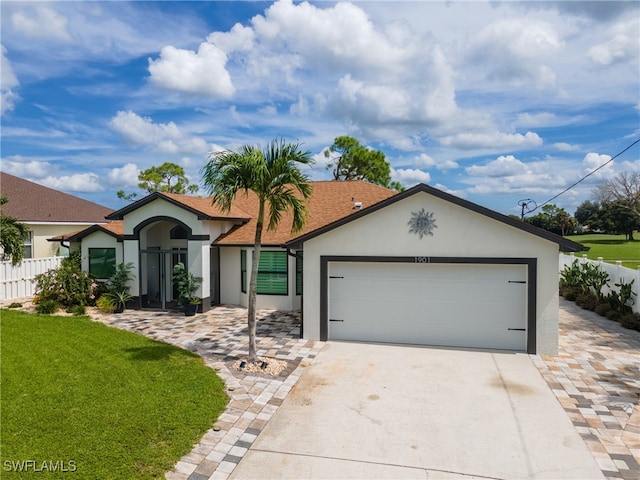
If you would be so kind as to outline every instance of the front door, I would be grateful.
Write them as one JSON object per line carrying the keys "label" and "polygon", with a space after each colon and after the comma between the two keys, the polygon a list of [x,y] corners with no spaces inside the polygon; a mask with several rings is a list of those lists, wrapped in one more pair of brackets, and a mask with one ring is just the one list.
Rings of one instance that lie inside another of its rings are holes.
{"label": "front door", "polygon": [[187,253],[186,249],[161,250],[160,248],[149,248],[140,252],[141,275],[140,273],[141,308],[165,310],[176,307],[177,293],[172,281],[172,271],[174,266],[180,262],[186,264],[187,258]]}

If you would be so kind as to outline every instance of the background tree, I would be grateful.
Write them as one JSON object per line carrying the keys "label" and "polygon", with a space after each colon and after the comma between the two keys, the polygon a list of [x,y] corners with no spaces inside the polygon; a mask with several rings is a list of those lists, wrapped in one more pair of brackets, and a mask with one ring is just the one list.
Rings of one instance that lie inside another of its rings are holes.
{"label": "background tree", "polygon": [[[166,162],[159,166],[153,166],[139,173],[138,178],[139,182],[138,187],[150,193],[155,192],[162,192],[182,194],[191,193],[196,193],[198,190],[198,186],[190,183],[183,168],[176,164],[170,162]],[[126,194],[123,189],[117,192],[117,197],[126,200],[133,200],[137,195],[136,193]]]}
{"label": "background tree", "polygon": [[596,202],[592,202],[587,200],[578,206],[575,212],[574,216],[577,222],[582,226],[587,226],[592,230],[594,226],[594,222],[597,222],[597,217],[600,211],[600,205]]}
{"label": "background tree", "polygon": [[339,136],[334,139],[334,143],[328,148],[324,150],[325,157],[330,159],[326,169],[332,169],[334,180],[365,180],[372,183],[400,191],[405,190],[399,182],[391,181],[391,171],[389,163],[385,159],[385,153],[362,146],[355,138],[348,136]]}
{"label": "background tree", "polygon": [[594,195],[601,203],[608,202],[614,202],[629,210],[635,215],[640,218],[640,170],[633,172],[624,172],[613,179],[602,182],[594,191]]}
{"label": "background tree", "polygon": [[562,208],[560,208],[553,204],[547,204],[542,207],[542,212],[534,216],[525,219],[526,222],[552,232],[563,236],[574,231],[577,226],[576,220],[572,217]]}
{"label": "background tree", "polygon": [[8,202],[8,198],[4,196],[0,196],[0,247],[2,250],[2,256],[11,260],[12,265],[16,265],[22,262],[24,255],[24,242],[29,236],[30,231],[27,226],[14,217],[2,215],[2,206]]}
{"label": "background tree", "polygon": [[265,148],[247,145],[241,147],[236,151],[210,152],[208,162],[203,168],[203,183],[208,191],[213,197],[213,204],[228,212],[236,195],[242,190],[246,194],[251,190],[258,198],[258,208],[254,241],[254,251],[249,288],[248,311],[249,346],[248,362],[256,362],[256,300],[258,267],[260,259],[261,242],[264,223],[268,214],[268,230],[276,230],[285,211],[291,211],[293,219],[292,232],[298,231],[303,228],[307,216],[306,201],[313,192],[308,177],[300,171],[300,166],[313,164],[309,151],[301,151],[299,145],[286,143],[282,140],[274,140]]}

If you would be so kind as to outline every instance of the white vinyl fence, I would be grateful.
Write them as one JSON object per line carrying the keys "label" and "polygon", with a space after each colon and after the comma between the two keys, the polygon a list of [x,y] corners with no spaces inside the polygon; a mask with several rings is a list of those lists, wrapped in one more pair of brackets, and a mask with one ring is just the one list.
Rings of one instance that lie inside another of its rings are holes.
{"label": "white vinyl fence", "polygon": [[24,259],[21,264],[13,266],[10,261],[4,261],[0,262],[0,301],[33,296],[35,288],[35,284],[32,280],[39,274],[58,267],[64,257],[52,257],[28,259]]}
{"label": "white vinyl fence", "polygon": [[568,255],[561,253],[559,257],[559,270],[561,273],[565,266],[571,266],[576,259],[580,264],[585,263],[591,263],[599,265],[601,270],[609,274],[609,280],[607,286],[602,290],[605,295],[613,289],[619,289],[614,285],[621,281],[628,284],[633,280],[635,280],[632,286],[632,291],[637,295],[633,296],[634,303],[631,309],[635,312],[640,312],[640,268],[634,269],[621,266],[621,261],[617,261],[615,265],[600,260],[590,260],[584,255],[581,257],[575,257],[573,253]]}

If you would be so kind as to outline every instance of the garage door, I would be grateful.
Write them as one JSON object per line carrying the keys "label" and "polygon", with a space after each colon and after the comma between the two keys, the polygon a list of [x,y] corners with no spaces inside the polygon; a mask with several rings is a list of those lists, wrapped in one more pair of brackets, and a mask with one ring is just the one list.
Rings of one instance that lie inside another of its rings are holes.
{"label": "garage door", "polygon": [[525,265],[443,264],[329,262],[328,338],[335,340],[352,340],[527,351],[526,319],[527,274]]}

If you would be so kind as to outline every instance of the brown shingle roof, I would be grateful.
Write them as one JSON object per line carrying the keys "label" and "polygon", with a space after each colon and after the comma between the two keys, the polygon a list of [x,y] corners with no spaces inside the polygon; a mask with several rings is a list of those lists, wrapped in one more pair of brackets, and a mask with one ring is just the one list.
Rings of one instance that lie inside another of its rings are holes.
{"label": "brown shingle roof", "polygon": [[50,241],[69,241],[74,242],[81,241],[81,239],[90,234],[97,231],[102,231],[116,238],[121,238],[124,233],[124,221],[112,221],[107,223],[98,225],[93,225],[85,229],[67,233],[48,239]]}
{"label": "brown shingle roof", "polygon": [[106,223],[105,217],[113,211],[103,206],[14,176],[4,172],[0,172],[0,195],[7,197],[8,201],[2,208],[3,215],[14,217],[25,223],[31,222],[86,223]]}
{"label": "brown shingle roof", "polygon": [[[262,244],[267,245],[281,245],[294,238],[317,229],[356,212],[355,202],[361,202],[363,209],[395,195],[395,191],[363,181],[321,181],[310,182],[313,188],[313,193],[307,204],[308,216],[305,226],[301,232],[291,233],[292,217],[288,212],[284,214],[277,231],[269,231],[266,227],[268,223],[268,217],[265,221],[265,228],[262,235]],[[255,218],[258,208],[257,196],[250,192],[246,195],[242,192],[238,194],[233,205],[251,214],[252,219],[246,224],[236,227],[226,234],[219,237],[214,243],[220,245],[238,245],[253,244],[255,232]]]}
{"label": "brown shingle roof", "polygon": [[241,210],[233,204],[230,212],[224,212],[217,206],[212,205],[212,201],[211,197],[196,197],[188,195],[162,192],[155,192],[109,215],[108,218],[114,220],[122,220],[125,215],[159,198],[163,198],[172,203],[180,206],[198,215],[200,219],[207,220],[228,218],[229,219],[235,219],[248,220],[251,216],[246,212]]}

